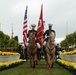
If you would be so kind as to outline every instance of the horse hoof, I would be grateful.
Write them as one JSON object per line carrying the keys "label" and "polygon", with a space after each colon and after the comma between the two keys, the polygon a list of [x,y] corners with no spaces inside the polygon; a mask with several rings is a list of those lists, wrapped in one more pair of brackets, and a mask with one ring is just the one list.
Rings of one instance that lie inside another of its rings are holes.
{"label": "horse hoof", "polygon": [[35,63],[33,67],[34,69],[35,67]]}
{"label": "horse hoof", "polygon": [[31,66],[30,68],[32,68]]}
{"label": "horse hoof", "polygon": [[36,60],[35,65],[38,65],[38,62]]}
{"label": "horse hoof", "polygon": [[51,66],[48,62],[48,69],[52,68],[51,67]]}
{"label": "horse hoof", "polygon": [[55,63],[52,63],[51,68],[53,68],[54,64]]}
{"label": "horse hoof", "polygon": [[35,68],[35,66],[32,67]]}
{"label": "horse hoof", "polygon": [[53,67],[54,66],[50,67],[53,68]]}
{"label": "horse hoof", "polygon": [[32,65],[30,65],[30,68],[32,68]]}

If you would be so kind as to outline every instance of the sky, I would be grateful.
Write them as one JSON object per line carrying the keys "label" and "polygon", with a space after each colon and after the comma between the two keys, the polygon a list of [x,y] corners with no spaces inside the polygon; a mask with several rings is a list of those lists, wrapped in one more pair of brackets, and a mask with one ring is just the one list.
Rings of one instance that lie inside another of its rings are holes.
{"label": "sky", "polygon": [[76,30],[76,0],[0,0],[0,30],[4,32],[4,33],[9,35],[10,37],[11,35],[12,29],[12,25],[13,23],[13,28],[14,36],[18,36],[19,42],[22,42],[23,38],[22,31],[23,33],[23,28],[24,16],[26,8],[26,5],[28,5],[27,17],[28,25],[28,29],[30,29],[31,24],[36,24],[36,26],[38,25],[39,15],[40,17],[41,4],[43,4],[43,18],[45,22],[45,30],[48,29],[48,23],[52,23],[53,24],[53,28],[51,29],[55,30],[56,34],[56,37],[55,42],[58,43],[64,39],[65,39],[66,33],[70,34],[71,33],[75,32]]}

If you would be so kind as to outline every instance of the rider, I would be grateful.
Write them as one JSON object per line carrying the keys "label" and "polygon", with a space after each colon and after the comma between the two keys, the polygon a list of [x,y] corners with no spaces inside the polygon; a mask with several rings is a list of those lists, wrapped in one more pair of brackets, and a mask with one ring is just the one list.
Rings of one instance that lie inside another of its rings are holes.
{"label": "rider", "polygon": [[[35,39],[37,44],[38,50],[38,59],[40,59],[40,54],[39,56],[41,48],[41,47],[39,43],[38,44],[37,35],[37,31],[35,29],[36,25],[35,24],[31,24],[32,29],[28,31],[27,37],[29,37],[29,33],[34,33],[36,38]],[[29,41],[28,42],[29,44]]]}
{"label": "rider", "polygon": [[45,31],[44,35],[43,36],[45,40],[44,41],[44,46],[48,40],[49,33],[54,32],[56,37],[56,34],[54,30],[52,30],[52,28],[53,24],[49,23],[49,25],[48,23],[49,29]]}
{"label": "rider", "polygon": [[29,37],[29,33],[34,33],[36,38],[37,32],[35,29],[36,25],[35,24],[31,24],[32,30],[29,30],[27,36],[28,37]]}
{"label": "rider", "polygon": [[[51,34],[54,33],[56,37],[56,34],[54,30],[52,28],[53,24],[49,23],[49,25],[48,23],[49,29],[45,31],[44,36],[43,34],[44,39],[44,43],[43,46],[44,44],[43,48],[45,56],[45,59],[47,63],[49,68],[51,67],[52,68],[54,63],[52,62],[50,66],[50,62],[49,64],[47,57],[47,53],[49,50],[51,53],[52,49],[51,51],[50,48],[46,46],[46,42],[48,42],[49,38],[50,37],[51,39],[51,36],[49,36],[50,34],[51,32]],[[54,45],[52,46],[56,45],[54,43],[55,39],[51,40],[51,42],[52,45],[50,46]],[[48,48],[48,51],[47,50],[46,48]],[[49,44],[50,44],[50,43],[49,42]],[[55,49],[54,48],[54,50],[55,50]],[[50,54],[50,53],[49,52],[49,54]],[[52,57],[53,57],[53,56],[52,55]]]}
{"label": "rider", "polygon": [[[52,28],[53,24],[49,23],[49,25],[48,23],[49,29],[45,31],[44,35],[43,33],[44,41],[43,47],[44,53],[45,54],[46,54],[45,49],[46,42],[48,41],[49,33],[54,32],[56,37],[56,34],[54,30],[52,30]],[[46,59],[46,55],[45,58],[46,62],[47,60]]]}

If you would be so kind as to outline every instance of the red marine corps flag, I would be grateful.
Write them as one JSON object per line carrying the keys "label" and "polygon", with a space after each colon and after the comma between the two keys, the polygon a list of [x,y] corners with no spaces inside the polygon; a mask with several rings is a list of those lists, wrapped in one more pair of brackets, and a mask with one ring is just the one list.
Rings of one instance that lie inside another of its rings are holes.
{"label": "red marine corps flag", "polygon": [[43,35],[44,31],[43,18],[43,5],[41,5],[41,10],[39,19],[38,23],[37,32],[38,41],[41,46],[43,45]]}
{"label": "red marine corps flag", "polygon": [[26,47],[27,41],[27,5],[26,8],[24,17],[23,28],[23,38],[24,46],[26,49],[27,45]]}

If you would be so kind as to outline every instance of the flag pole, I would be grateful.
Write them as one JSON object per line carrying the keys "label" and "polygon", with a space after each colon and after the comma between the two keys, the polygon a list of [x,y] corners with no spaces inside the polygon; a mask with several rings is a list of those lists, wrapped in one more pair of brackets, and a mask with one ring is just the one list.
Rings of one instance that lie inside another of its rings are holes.
{"label": "flag pole", "polygon": [[[42,20],[43,18],[43,1],[41,5],[42,13]],[[42,52],[44,52],[43,49],[43,40],[42,43]],[[44,27],[44,23],[43,21],[43,25]],[[43,34],[42,37],[43,39]],[[44,31],[43,32],[44,34]]]}
{"label": "flag pole", "polygon": [[12,24],[12,29],[11,34],[11,38],[13,38],[13,22]]}

